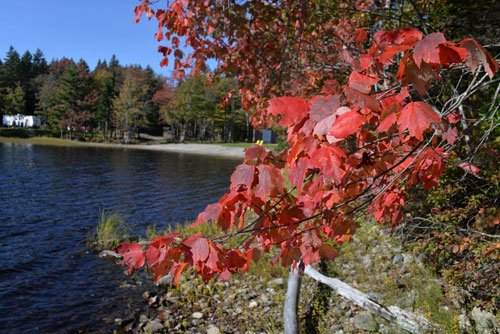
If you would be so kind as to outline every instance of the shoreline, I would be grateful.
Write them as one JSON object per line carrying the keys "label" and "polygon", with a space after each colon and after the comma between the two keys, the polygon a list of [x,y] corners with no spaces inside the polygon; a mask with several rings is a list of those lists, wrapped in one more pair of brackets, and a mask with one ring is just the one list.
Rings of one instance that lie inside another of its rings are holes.
{"label": "shoreline", "polygon": [[93,147],[104,148],[127,149],[146,150],[164,152],[170,152],[222,157],[236,159],[244,158],[244,147],[229,147],[216,144],[180,143],[156,144],[134,144],[130,145],[109,143],[103,143],[81,142],[55,138],[41,137],[26,138],[4,137],[0,137],[0,143],[19,143],[50,146],[77,147]]}

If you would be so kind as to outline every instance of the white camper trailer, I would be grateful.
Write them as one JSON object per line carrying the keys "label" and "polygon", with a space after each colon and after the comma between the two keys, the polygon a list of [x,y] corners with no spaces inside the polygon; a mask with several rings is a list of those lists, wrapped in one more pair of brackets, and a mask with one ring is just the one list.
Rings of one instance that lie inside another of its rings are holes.
{"label": "white camper trailer", "polygon": [[9,127],[32,128],[36,128],[41,126],[41,121],[39,117],[35,116],[29,116],[18,114],[16,115],[4,115],[3,118],[3,125]]}

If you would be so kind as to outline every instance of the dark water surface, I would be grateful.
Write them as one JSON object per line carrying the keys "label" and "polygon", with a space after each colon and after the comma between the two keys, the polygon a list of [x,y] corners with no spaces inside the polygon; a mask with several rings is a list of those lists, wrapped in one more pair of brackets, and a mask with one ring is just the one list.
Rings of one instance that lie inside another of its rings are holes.
{"label": "dark water surface", "polygon": [[117,211],[126,216],[133,233],[144,234],[147,225],[156,225],[161,229],[175,223],[193,219],[208,204],[218,199],[224,192],[229,183],[229,177],[238,161],[233,159],[226,159],[173,153],[120,149],[39,146],[27,144],[0,143],[0,333],[38,333],[109,332],[112,327],[107,323],[122,315],[123,311],[140,303],[140,287],[120,288],[120,284],[131,281],[112,260],[100,259],[94,254],[88,252],[84,241],[88,234],[96,225],[100,208]]}

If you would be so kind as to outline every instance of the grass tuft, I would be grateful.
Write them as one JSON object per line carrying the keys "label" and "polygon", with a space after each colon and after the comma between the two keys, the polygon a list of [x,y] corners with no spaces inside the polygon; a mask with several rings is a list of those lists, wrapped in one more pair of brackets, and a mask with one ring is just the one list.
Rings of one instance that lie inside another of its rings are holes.
{"label": "grass tuft", "polygon": [[98,226],[88,238],[88,244],[91,249],[99,251],[104,250],[114,250],[119,244],[127,239],[127,229],[123,217],[117,213],[112,213],[105,210],[102,210],[99,215],[99,219]]}

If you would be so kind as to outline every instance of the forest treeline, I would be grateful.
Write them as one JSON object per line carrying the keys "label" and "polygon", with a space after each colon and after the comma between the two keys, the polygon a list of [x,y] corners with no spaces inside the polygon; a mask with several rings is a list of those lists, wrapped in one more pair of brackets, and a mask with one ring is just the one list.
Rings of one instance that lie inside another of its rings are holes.
{"label": "forest treeline", "polygon": [[234,78],[224,78],[211,79],[211,73],[178,81],[174,81],[156,73],[149,67],[144,68],[136,65],[122,66],[115,55],[108,61],[101,59],[92,71],[85,60],[76,61],[66,58],[53,60],[49,63],[39,49],[33,53],[26,51],[22,56],[11,46],[4,59],[0,61],[0,115],[11,115],[22,114],[39,116],[42,121],[42,128],[49,130],[75,132],[97,140],[121,140],[128,142],[141,133],[153,135],[162,135],[165,127],[171,138],[178,141],[191,140],[232,142],[246,140],[251,134],[247,114],[243,112],[239,100],[237,82]]}

